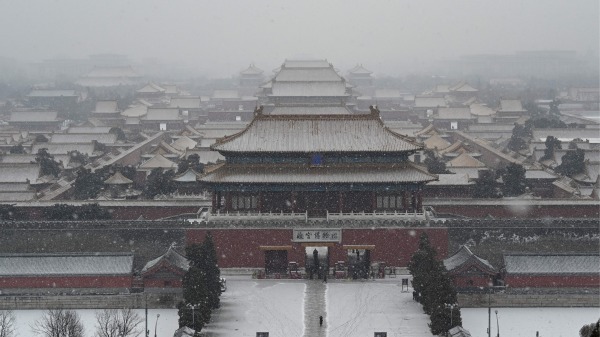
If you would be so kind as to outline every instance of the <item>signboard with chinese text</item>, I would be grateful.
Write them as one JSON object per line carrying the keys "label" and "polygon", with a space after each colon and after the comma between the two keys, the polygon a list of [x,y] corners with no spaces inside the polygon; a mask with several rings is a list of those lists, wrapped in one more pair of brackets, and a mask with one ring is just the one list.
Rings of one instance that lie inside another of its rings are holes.
{"label": "signboard with chinese text", "polygon": [[292,241],[297,242],[341,242],[341,229],[294,229]]}

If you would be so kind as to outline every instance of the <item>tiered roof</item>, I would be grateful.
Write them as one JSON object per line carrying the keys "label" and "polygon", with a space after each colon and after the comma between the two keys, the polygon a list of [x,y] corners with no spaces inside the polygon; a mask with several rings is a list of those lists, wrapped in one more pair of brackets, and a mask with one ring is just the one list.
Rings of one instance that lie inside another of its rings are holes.
{"label": "tiered roof", "polygon": [[358,115],[269,115],[258,114],[246,129],[239,133],[220,140],[211,146],[212,149],[222,152],[255,152],[270,153],[277,152],[300,153],[333,152],[409,152],[420,150],[423,146],[408,137],[393,132],[386,128],[380,118],[372,114]]}
{"label": "tiered roof", "polygon": [[395,183],[426,182],[437,180],[437,176],[427,173],[425,169],[408,162],[393,164],[363,164],[329,165],[321,167],[311,167],[307,165],[295,164],[278,164],[277,166],[265,164],[248,165],[226,164],[206,175],[201,180],[205,182],[218,183],[254,183],[285,184],[312,183],[316,184],[331,183]]}
{"label": "tiered roof", "polygon": [[269,96],[281,96],[288,97],[299,96],[303,97],[310,96],[319,96],[323,97],[330,96],[346,96],[346,85],[345,81],[326,60],[310,60],[306,61],[302,60],[286,60],[270,83],[271,92]]}

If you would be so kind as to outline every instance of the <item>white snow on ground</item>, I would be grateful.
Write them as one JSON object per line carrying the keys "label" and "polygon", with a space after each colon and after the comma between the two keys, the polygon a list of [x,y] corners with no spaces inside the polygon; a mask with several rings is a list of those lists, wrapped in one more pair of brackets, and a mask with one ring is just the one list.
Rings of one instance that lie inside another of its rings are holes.
{"label": "white snow on ground", "polygon": [[[500,332],[500,336],[521,337],[535,337],[538,330],[540,337],[578,337],[580,328],[586,324],[590,324],[596,321],[600,318],[600,308],[492,308],[491,315],[491,336],[497,336],[497,327],[495,310],[498,310],[498,322]],[[487,337],[488,319],[488,308],[461,308],[461,315],[463,323],[463,327],[469,331],[473,337]]]}
{"label": "white snow on ground", "polygon": [[387,332],[388,337],[401,336],[419,337],[424,336],[432,336],[427,324],[430,317],[423,313],[421,306],[412,300],[412,291],[402,293],[399,284],[395,282],[384,282],[360,281],[354,282],[328,283],[328,293],[327,324],[329,337],[373,336],[375,332]]}
{"label": "white snow on ground", "polygon": [[[412,291],[402,293],[399,284],[400,278],[372,281],[330,281],[327,285],[327,313],[323,328],[329,337],[373,336],[374,331],[388,332],[388,336],[431,336],[428,326],[429,319],[418,304],[412,301]],[[222,307],[214,313],[213,320],[203,331],[203,335],[209,337],[221,337],[254,336],[257,331],[268,331],[272,337],[302,337],[304,333],[304,299],[307,280],[254,280],[246,277],[228,277],[228,290],[222,294]],[[497,335],[495,315],[497,309],[501,336],[520,337],[534,337],[537,330],[541,337],[577,337],[579,328],[600,318],[600,308],[492,308],[492,337]],[[156,314],[160,314],[156,337],[171,337],[178,326],[177,309],[149,309],[148,327],[151,337],[155,336],[154,325],[156,321]],[[487,337],[487,308],[461,308],[464,329],[470,330],[473,337]],[[34,336],[30,326],[43,315],[43,310],[16,310],[18,337]],[[93,337],[96,310],[78,310],[84,322],[86,337]],[[309,319],[320,316],[319,312],[311,312]],[[145,311],[141,309],[136,311],[143,317]]]}
{"label": "white snow on ground", "polygon": [[270,336],[303,337],[304,321],[303,308],[305,285],[302,281],[276,280],[252,280],[247,277],[234,279],[228,276],[227,281],[227,291],[222,294],[221,303],[221,308],[214,313],[213,320],[203,331],[204,336],[234,337],[241,336],[255,336],[257,332],[270,332]]}

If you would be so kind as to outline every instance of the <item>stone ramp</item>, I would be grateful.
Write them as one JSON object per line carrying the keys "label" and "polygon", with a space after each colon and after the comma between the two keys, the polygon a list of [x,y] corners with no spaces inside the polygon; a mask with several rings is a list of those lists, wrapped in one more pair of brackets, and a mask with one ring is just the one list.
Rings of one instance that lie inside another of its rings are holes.
{"label": "stone ramp", "polygon": [[[327,337],[327,309],[326,302],[327,284],[320,280],[308,280],[306,285],[304,307],[304,337]],[[323,325],[320,326],[319,321],[319,316],[323,316]]]}

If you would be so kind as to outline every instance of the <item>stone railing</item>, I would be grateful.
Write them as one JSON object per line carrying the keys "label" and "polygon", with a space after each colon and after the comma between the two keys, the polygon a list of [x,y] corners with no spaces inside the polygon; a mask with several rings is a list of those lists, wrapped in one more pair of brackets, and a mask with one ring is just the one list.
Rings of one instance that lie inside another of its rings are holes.
{"label": "stone railing", "polygon": [[385,211],[381,211],[379,212],[361,212],[339,213],[333,213],[327,212],[327,220],[349,220],[360,219],[403,220],[409,221],[412,220],[426,220],[426,213],[409,212]]}

